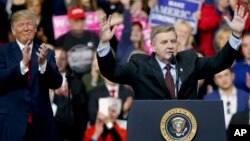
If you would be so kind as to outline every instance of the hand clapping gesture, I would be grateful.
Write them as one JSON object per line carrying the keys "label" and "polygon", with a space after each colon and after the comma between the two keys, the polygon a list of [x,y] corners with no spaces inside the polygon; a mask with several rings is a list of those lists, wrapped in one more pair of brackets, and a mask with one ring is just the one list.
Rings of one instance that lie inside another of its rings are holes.
{"label": "hand clapping gesture", "polygon": [[30,39],[24,46],[23,50],[22,51],[22,57],[23,55],[22,61],[25,66],[27,66],[28,65],[31,58],[30,54],[31,54],[30,50],[31,52],[31,48],[29,47],[30,41]]}
{"label": "hand clapping gesture", "polygon": [[239,6],[237,6],[234,12],[234,15],[232,20],[230,21],[228,17],[225,16],[224,18],[228,25],[231,29],[232,30],[234,35],[240,38],[243,31],[245,27],[246,21],[248,17],[249,13],[247,11],[247,14],[245,8],[241,5]]}
{"label": "hand clapping gesture", "polygon": [[36,52],[36,53],[38,57],[38,61],[39,65],[43,65],[46,61],[46,56],[48,51],[48,47],[45,46],[47,45],[43,43],[42,45],[41,43],[39,50],[38,48],[38,52]]}

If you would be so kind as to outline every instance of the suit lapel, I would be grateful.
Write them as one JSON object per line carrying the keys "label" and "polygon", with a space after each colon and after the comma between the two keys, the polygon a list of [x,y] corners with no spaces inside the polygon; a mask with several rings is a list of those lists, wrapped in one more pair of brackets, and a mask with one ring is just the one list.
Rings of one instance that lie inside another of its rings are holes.
{"label": "suit lapel", "polygon": [[176,66],[177,76],[178,82],[181,82],[181,87],[178,83],[178,87],[180,87],[178,91],[177,96],[179,99],[183,99],[184,98],[185,88],[186,87],[185,84],[186,82],[184,81],[189,81],[187,77],[188,75],[183,72],[187,72],[187,68],[191,67],[189,65],[191,64],[185,63],[186,62],[180,59],[183,57],[180,57],[182,53],[178,53],[176,56],[176,61],[177,59],[176,63],[177,61]]}
{"label": "suit lapel", "polygon": [[172,99],[172,98],[165,84],[164,75],[163,77],[162,71],[157,61],[158,60],[156,60],[154,55],[151,55],[151,59],[150,59],[149,63],[151,66],[151,70],[152,68],[153,73],[155,76],[159,84],[159,85],[164,92],[166,93],[165,96],[167,96],[168,99]]}
{"label": "suit lapel", "polygon": [[12,51],[10,55],[12,57],[9,57],[13,59],[13,62],[17,63],[21,63],[20,62],[22,59],[22,52],[20,48],[17,43],[18,42],[13,42],[11,46],[11,49]]}
{"label": "suit lapel", "polygon": [[31,73],[31,81],[30,81],[32,85],[32,83],[33,81],[35,77],[34,77],[38,71],[38,61],[36,53],[38,50],[39,46],[34,44],[33,44],[31,56],[31,68],[30,66],[31,70],[30,69]]}

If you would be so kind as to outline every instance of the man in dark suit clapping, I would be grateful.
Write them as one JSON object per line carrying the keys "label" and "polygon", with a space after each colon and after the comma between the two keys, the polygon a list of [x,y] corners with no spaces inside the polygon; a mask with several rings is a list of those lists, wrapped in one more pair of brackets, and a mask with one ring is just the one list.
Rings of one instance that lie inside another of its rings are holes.
{"label": "man in dark suit clapping", "polygon": [[37,29],[35,15],[31,12],[27,10],[20,10],[13,14],[11,18],[11,26],[12,32],[16,39],[17,40],[0,47],[0,141],[55,141],[56,139],[54,120],[49,97],[49,89],[55,89],[60,87],[62,82],[62,77],[57,68],[55,60],[55,53],[47,48],[46,44],[39,45],[33,42],[34,37]]}

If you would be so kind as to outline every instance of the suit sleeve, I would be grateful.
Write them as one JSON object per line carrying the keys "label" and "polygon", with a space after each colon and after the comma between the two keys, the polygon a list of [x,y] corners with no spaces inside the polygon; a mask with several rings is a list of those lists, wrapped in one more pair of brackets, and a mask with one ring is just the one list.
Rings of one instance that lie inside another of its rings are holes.
{"label": "suit sleeve", "polygon": [[133,61],[132,57],[130,62],[123,64],[121,64],[117,63],[111,51],[107,54],[107,55],[103,57],[99,57],[97,53],[97,55],[98,63],[101,74],[108,79],[113,82],[124,84],[131,84],[131,83],[133,76],[135,76],[137,69],[136,61]]}
{"label": "suit sleeve", "polygon": [[50,50],[48,53],[47,63],[46,70],[44,74],[40,74],[41,76],[42,83],[47,85],[48,87],[52,89],[56,89],[60,87],[62,83],[62,77],[59,71],[58,70],[55,59],[55,54],[54,52]]}
{"label": "suit sleeve", "polygon": [[237,56],[238,51],[232,48],[228,41],[223,49],[215,56],[214,57],[210,57],[198,58],[198,60],[196,62],[196,74],[198,75],[198,79],[203,79],[207,77],[210,77],[219,72],[227,68],[230,68],[234,61]]}
{"label": "suit sleeve", "polygon": [[18,62],[14,65],[13,66],[8,68],[7,62],[6,55],[3,50],[0,50],[0,91],[1,91],[0,95],[6,93],[11,90],[20,88],[25,86],[26,84],[27,86],[27,82],[28,78],[27,75],[22,75],[20,69],[20,62]]}

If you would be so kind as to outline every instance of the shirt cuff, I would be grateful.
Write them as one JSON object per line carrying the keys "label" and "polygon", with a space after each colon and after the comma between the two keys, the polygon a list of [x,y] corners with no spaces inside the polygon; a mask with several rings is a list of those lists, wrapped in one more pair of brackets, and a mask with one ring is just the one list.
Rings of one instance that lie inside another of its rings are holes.
{"label": "shirt cuff", "polygon": [[97,139],[93,137],[92,137],[90,141],[97,141]]}
{"label": "shirt cuff", "polygon": [[47,62],[46,60],[45,63],[42,65],[40,66],[39,64],[39,70],[41,74],[44,74],[46,70]]}
{"label": "shirt cuff", "polygon": [[22,75],[26,75],[24,74],[27,73],[29,70],[29,68],[23,64],[22,60],[20,63],[20,70]]}
{"label": "shirt cuff", "polygon": [[103,57],[107,55],[109,53],[111,46],[110,48],[110,43],[109,42],[107,43],[101,44],[101,42],[98,46],[97,51],[99,57]]}
{"label": "shirt cuff", "polygon": [[239,48],[242,42],[242,40],[235,37],[231,34],[231,36],[229,38],[229,43],[233,49],[238,50],[239,50]]}

